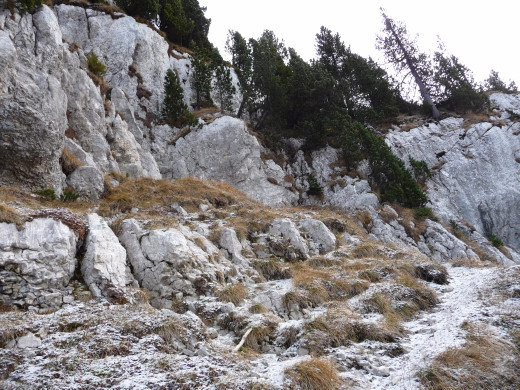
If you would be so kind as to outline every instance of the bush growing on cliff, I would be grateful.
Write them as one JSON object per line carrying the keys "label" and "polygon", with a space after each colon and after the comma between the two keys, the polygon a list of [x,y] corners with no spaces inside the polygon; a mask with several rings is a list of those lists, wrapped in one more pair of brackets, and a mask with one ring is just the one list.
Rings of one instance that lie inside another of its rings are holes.
{"label": "bush growing on cliff", "polygon": [[15,7],[19,9],[22,15],[26,13],[27,12],[31,12],[35,11],[37,7],[41,6],[43,2],[43,0],[8,0],[6,6],[9,9],[13,12]]}
{"label": "bush growing on cliff", "polygon": [[345,158],[351,167],[355,167],[360,160],[368,159],[372,173],[369,181],[380,189],[382,201],[396,202],[411,208],[423,206],[427,201],[427,197],[419,187],[417,182],[412,175],[406,168],[404,162],[395,155],[384,141],[384,139],[378,136],[373,132],[367,129],[360,123],[353,122],[343,128],[340,137]]}
{"label": "bush growing on cliff", "polygon": [[101,62],[96,54],[92,51],[86,54],[88,68],[90,72],[91,72],[95,75],[101,78],[106,74],[106,66]]}

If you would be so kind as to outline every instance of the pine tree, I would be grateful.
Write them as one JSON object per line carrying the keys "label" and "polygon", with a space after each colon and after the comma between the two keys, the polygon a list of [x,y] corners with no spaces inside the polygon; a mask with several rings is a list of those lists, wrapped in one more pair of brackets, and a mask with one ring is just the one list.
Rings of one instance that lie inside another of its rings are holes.
{"label": "pine tree", "polygon": [[232,98],[236,90],[236,89],[232,83],[231,73],[229,68],[224,65],[219,65],[221,66],[217,67],[215,72],[216,80],[215,85],[218,97],[219,104],[221,109],[224,113],[230,113],[233,107],[232,102]]}
{"label": "pine tree", "polygon": [[163,108],[162,113],[163,119],[173,124],[178,124],[188,112],[188,108],[184,101],[184,97],[183,90],[178,77],[170,68],[165,77],[165,85],[164,83],[165,97],[163,103]]}
{"label": "pine tree", "polygon": [[163,0],[162,8],[160,12],[160,29],[166,33],[169,40],[176,43],[187,46],[189,43],[189,37],[194,28],[194,22],[186,16],[182,5],[181,0]]}
{"label": "pine tree", "polygon": [[431,77],[431,66],[427,55],[420,52],[414,39],[409,37],[406,27],[403,23],[395,21],[386,15],[383,9],[381,9],[384,24],[384,28],[381,35],[377,37],[377,48],[383,51],[386,58],[402,76],[402,83],[406,82],[411,75],[418,88],[423,100],[427,105],[431,106],[433,118],[437,120],[441,116],[431,96],[431,92],[428,86],[428,81]]}
{"label": "pine tree", "polygon": [[197,109],[211,106],[213,103],[210,95],[211,89],[212,69],[208,50],[202,47],[196,47],[192,60],[193,72],[193,84],[196,95],[196,100],[195,105]]}

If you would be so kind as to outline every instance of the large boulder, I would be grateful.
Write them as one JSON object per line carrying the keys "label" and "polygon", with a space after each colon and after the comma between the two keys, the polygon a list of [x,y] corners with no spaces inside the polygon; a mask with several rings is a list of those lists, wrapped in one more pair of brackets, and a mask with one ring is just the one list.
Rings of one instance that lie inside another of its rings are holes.
{"label": "large boulder", "polygon": [[20,231],[15,224],[0,223],[0,301],[3,305],[27,308],[32,306],[41,309],[55,308],[61,306],[65,298],[71,294],[69,283],[73,277],[77,262],[76,257],[76,250],[77,238],[74,232],[61,222],[47,218],[41,218],[25,223]]}
{"label": "large boulder", "polygon": [[90,214],[88,217],[88,232],[85,242],[85,254],[81,263],[81,269],[82,275],[90,290],[95,297],[100,297],[117,298],[123,295],[123,288],[127,285],[126,274],[126,251],[106,222],[98,214]]}
{"label": "large boulder", "polygon": [[140,286],[148,291],[152,305],[163,308],[171,308],[176,301],[186,297],[199,295],[206,293],[210,283],[219,281],[226,275],[237,274],[234,264],[224,258],[213,244],[201,235],[184,227],[176,228],[150,230],[142,229],[137,221],[132,218],[123,222],[119,238],[127,251],[134,275]]}

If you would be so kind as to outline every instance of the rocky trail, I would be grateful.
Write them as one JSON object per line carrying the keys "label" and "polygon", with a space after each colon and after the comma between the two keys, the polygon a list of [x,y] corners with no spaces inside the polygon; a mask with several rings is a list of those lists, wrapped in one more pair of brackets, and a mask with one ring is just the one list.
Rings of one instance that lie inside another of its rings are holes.
{"label": "rocky trail", "polygon": [[437,293],[441,303],[431,312],[424,313],[418,318],[403,325],[410,337],[402,343],[403,348],[408,352],[401,356],[391,360],[392,368],[388,377],[384,377],[377,383],[373,383],[373,389],[419,389],[417,374],[419,370],[429,365],[436,356],[450,348],[456,348],[464,344],[466,333],[463,329],[463,323],[480,321],[490,316],[490,311],[494,308],[489,302],[492,298],[490,292],[499,274],[496,268],[481,268],[449,267],[450,284],[443,286],[436,286]]}

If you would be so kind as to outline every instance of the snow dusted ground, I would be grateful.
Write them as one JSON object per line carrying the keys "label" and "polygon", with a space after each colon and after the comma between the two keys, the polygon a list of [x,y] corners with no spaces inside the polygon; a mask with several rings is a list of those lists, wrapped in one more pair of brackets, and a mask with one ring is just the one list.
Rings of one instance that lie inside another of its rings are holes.
{"label": "snow dusted ground", "polygon": [[380,356],[377,352],[377,345],[370,346],[371,342],[359,344],[348,352],[365,357],[372,367],[379,365],[379,369],[366,374],[349,372],[345,376],[358,380],[358,388],[367,389],[397,389],[408,390],[421,388],[417,375],[420,370],[426,368],[436,356],[450,348],[457,348],[465,343],[466,331],[462,328],[464,323],[481,321],[490,324],[494,334],[505,338],[505,331],[494,325],[500,322],[501,315],[520,314],[520,299],[510,299],[504,300],[497,297],[497,283],[503,279],[504,272],[496,268],[477,268],[455,267],[447,265],[451,283],[445,286],[431,285],[436,291],[441,301],[431,312],[425,312],[414,320],[404,324],[404,328],[409,335],[399,342],[406,353],[397,357]]}
{"label": "snow dusted ground", "polygon": [[[238,340],[236,335],[222,328],[207,326],[193,313],[178,314],[168,310],[157,310],[146,304],[111,305],[107,302],[76,302],[53,313],[44,315],[27,312],[10,312],[0,314],[0,331],[4,342],[9,341],[0,350],[0,388],[5,389],[94,389],[103,388],[126,389],[283,389],[289,386],[284,371],[310,356],[299,353],[298,343],[279,353],[233,352]],[[405,335],[395,343],[368,341],[326,350],[324,355],[336,364],[344,381],[344,389],[417,389],[421,387],[416,374],[429,365],[436,356],[450,348],[464,345],[466,332],[463,328],[464,322],[487,323],[497,337],[505,338],[506,334],[501,325],[503,316],[510,316],[520,328],[520,298],[508,298],[510,287],[519,288],[520,267],[500,268],[476,268],[447,266],[450,278],[450,285],[427,284],[438,293],[440,302],[433,310],[420,313],[414,320],[404,323]],[[258,295],[273,288],[285,293],[294,287],[289,279],[256,284]],[[279,330],[285,327],[301,328],[307,320],[325,312],[321,306],[309,311],[307,319],[286,320],[277,325]],[[14,340],[30,333],[37,335],[35,346],[13,348]],[[250,327],[260,322],[261,315],[250,315]],[[368,314],[363,320],[372,322],[377,315]],[[353,297],[348,304],[354,307],[360,297]]]}

